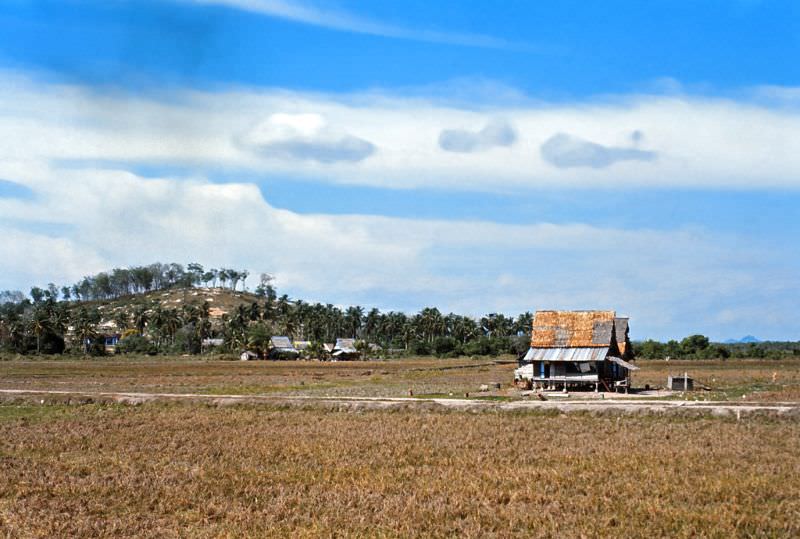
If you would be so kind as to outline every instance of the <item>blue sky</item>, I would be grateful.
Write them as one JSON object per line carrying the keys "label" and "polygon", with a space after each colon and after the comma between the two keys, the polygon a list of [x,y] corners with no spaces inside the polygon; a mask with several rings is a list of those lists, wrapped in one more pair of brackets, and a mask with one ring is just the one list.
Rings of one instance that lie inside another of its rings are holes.
{"label": "blue sky", "polygon": [[426,305],[472,314],[555,308],[612,308],[632,317],[633,337],[673,338],[699,331],[719,340],[749,334],[775,339],[798,339],[800,325],[792,315],[799,299],[800,211],[800,4],[768,0],[551,2],[382,2],[265,0],[9,1],[0,4],[0,160],[0,231],[8,239],[0,249],[0,289],[69,281],[111,266],[172,259],[274,272],[281,290],[303,299],[414,311]]}

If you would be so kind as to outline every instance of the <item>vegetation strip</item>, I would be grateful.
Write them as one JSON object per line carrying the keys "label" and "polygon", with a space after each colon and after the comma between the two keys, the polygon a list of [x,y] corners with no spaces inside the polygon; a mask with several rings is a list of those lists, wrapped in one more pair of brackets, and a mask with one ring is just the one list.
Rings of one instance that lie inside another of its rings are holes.
{"label": "vegetation strip", "polygon": [[556,410],[560,412],[593,411],[660,412],[700,411],[718,415],[750,413],[767,413],[800,417],[800,404],[770,404],[743,402],[737,403],[701,401],[669,401],[621,399],[594,401],[557,401],[519,400],[507,401],[482,399],[391,397],[333,397],[250,395],[208,395],[200,394],[115,392],[75,392],[71,391],[0,389],[0,400],[14,402],[20,399],[27,402],[39,400],[44,403],[52,399],[57,403],[74,404],[86,404],[107,402],[121,404],[137,404],[175,401],[224,405],[228,404],[331,405],[383,408],[397,406],[403,407],[434,404],[448,409],[461,410],[529,411],[542,410]]}

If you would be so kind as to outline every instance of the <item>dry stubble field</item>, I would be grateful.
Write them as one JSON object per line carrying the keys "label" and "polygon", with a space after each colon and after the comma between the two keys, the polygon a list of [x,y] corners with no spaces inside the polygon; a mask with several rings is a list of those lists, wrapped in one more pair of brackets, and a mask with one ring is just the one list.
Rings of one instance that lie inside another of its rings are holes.
{"label": "dry stubble field", "polygon": [[[513,358],[507,357],[500,364],[488,359],[462,359],[444,360],[421,358],[387,361],[323,363],[308,361],[258,361],[250,362],[228,361],[206,361],[183,358],[154,359],[150,358],[119,359],[114,357],[93,360],[67,359],[50,361],[34,360],[18,360],[0,361],[0,389],[175,393],[230,394],[250,394],[320,396],[396,397],[407,396],[410,389],[415,395],[462,396],[466,392],[474,393],[481,384],[502,383],[505,389],[510,389],[515,365]],[[667,375],[688,372],[699,382],[711,387],[712,391],[696,393],[699,397],[714,400],[741,399],[743,394],[748,401],[800,401],[800,360],[730,360],[726,361],[637,361],[642,370],[635,372],[634,385],[665,386]]]}
{"label": "dry stubble field", "polygon": [[482,537],[538,536],[729,537],[737,536],[796,537],[800,530],[800,427],[796,420],[749,418],[739,421],[725,419],[636,416],[390,411],[342,412],[262,407],[209,408],[201,406],[152,404],[139,407],[100,406],[62,407],[0,407],[0,535],[11,537],[175,537],[459,536]]}
{"label": "dry stubble field", "polygon": [[[335,411],[312,407],[239,406],[218,408],[197,404],[150,404],[137,407],[110,405],[62,406],[0,405],[0,537],[228,537],[411,536],[524,537],[536,536],[729,537],[797,537],[800,533],[800,425],[794,417],[747,416],[738,421],[733,418],[572,413],[463,412],[423,409]],[[0,362],[0,387],[68,388],[86,381],[93,390],[227,391],[231,388],[279,387],[279,391],[404,392],[410,382],[437,392],[468,388],[510,372],[508,364],[436,371],[432,360],[373,364],[255,364],[158,361],[129,363],[106,361],[68,362]],[[719,380],[723,393],[763,386],[764,397],[785,399],[797,382],[798,363],[754,362],[731,368],[711,363],[693,366]],[[653,364],[649,374],[658,379],[663,365]],[[449,367],[461,366],[470,360],[437,363]],[[773,382],[773,370],[782,366],[781,375]]]}

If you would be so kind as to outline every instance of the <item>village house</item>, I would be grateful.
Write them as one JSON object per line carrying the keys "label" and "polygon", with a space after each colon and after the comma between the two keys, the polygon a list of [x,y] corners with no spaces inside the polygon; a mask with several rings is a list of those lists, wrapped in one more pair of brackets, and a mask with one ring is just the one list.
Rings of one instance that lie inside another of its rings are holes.
{"label": "village house", "polygon": [[299,352],[294,346],[289,338],[285,336],[274,336],[270,338],[269,359],[297,359]]}
{"label": "village house", "polygon": [[355,339],[349,338],[341,338],[336,340],[334,347],[332,348],[331,355],[333,360],[352,360],[359,359],[360,355],[359,351],[355,348]]}
{"label": "village house", "polygon": [[515,371],[515,382],[529,387],[548,389],[589,388],[597,391],[602,388],[608,391],[630,387],[631,372],[639,368],[629,362],[634,359],[629,337],[628,318],[617,317],[614,311],[537,311],[533,318],[530,349],[519,361],[519,367]]}

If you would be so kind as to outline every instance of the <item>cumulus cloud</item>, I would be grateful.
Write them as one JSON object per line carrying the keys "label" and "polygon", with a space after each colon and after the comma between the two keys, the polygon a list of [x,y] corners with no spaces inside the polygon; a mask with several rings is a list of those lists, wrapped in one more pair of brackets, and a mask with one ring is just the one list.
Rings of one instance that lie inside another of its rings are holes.
{"label": "cumulus cloud", "polygon": [[[512,108],[485,104],[477,111],[422,98],[406,99],[373,93],[335,96],[286,91],[177,92],[162,100],[155,96],[133,98],[93,91],[77,86],[52,85],[0,72],[0,177],[16,179],[2,167],[12,161],[103,161],[200,169],[211,168],[285,177],[312,177],[316,181],[396,188],[422,187],[474,191],[522,190],[546,187],[591,187],[607,185],[655,188],[685,187],[785,189],[800,188],[800,110],[765,103],[685,96],[635,96],[599,103],[518,103]],[[513,118],[513,128],[519,141],[498,151],[477,151],[490,141],[510,142],[506,129],[491,126],[491,118]],[[447,129],[456,133],[445,136],[445,146],[458,151],[444,151],[436,142]],[[491,128],[462,133],[451,126],[487,126]],[[647,135],[645,143],[630,134],[637,130]],[[264,118],[254,127],[253,118]],[[532,153],[530,144],[542,149]]]}
{"label": "cumulus cloud", "polygon": [[349,162],[358,162],[367,158],[375,152],[375,146],[368,141],[352,135],[338,132],[327,124],[325,118],[318,114],[297,114],[275,113],[249,131],[241,139],[242,144],[265,157],[290,160],[309,160],[324,163]]}
{"label": "cumulus cloud", "polygon": [[[633,148],[606,146],[589,141],[563,133],[557,133],[545,141],[540,148],[541,155],[545,161],[559,168],[585,167],[598,168],[605,168],[621,161],[653,161],[656,157],[656,153]],[[634,131],[633,140],[638,142],[641,138],[641,131]]]}
{"label": "cumulus cloud", "polygon": [[516,130],[507,122],[496,120],[477,131],[472,131],[465,129],[445,129],[440,133],[438,141],[441,148],[446,151],[462,153],[469,153],[487,150],[496,147],[507,147],[513,145],[517,138]]}

